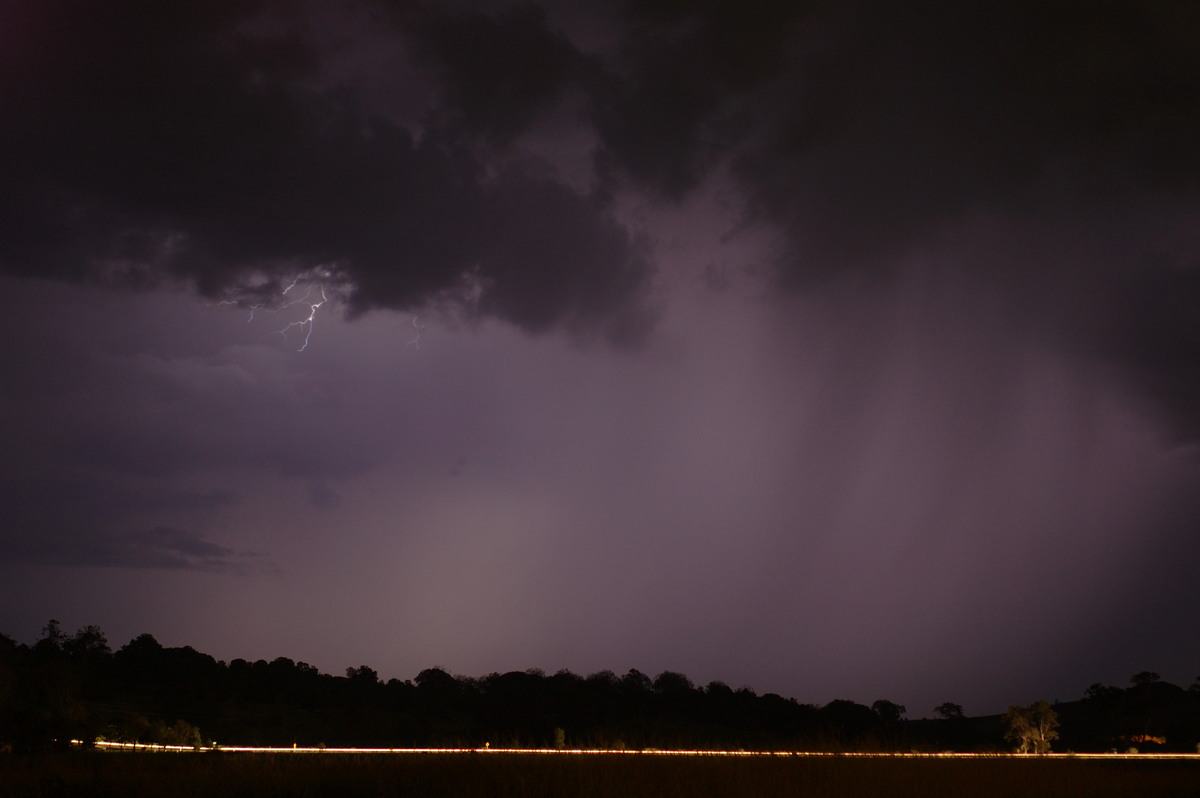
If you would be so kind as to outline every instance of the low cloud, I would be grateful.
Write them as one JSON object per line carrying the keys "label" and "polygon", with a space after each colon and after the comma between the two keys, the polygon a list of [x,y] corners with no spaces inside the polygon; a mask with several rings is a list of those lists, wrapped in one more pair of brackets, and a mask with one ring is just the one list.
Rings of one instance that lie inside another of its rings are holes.
{"label": "low cloud", "polygon": [[38,536],[3,540],[0,555],[5,562],[74,567],[93,567],[184,570],[243,573],[251,571],[258,572],[272,569],[271,562],[259,553],[241,552],[211,542],[198,533],[171,527],[154,528],[117,533],[89,530],[46,532]]}

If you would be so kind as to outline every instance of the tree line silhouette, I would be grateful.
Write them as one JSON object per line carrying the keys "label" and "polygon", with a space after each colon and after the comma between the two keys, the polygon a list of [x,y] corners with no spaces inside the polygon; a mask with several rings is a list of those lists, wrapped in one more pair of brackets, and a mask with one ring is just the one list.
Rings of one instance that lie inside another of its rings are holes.
{"label": "tree line silhouette", "polygon": [[[144,633],[113,653],[100,629],[90,625],[69,636],[52,620],[32,647],[0,634],[0,744],[31,751],[75,739],[172,744],[208,748],[219,745],[366,747],[541,747],[868,751],[907,750],[1011,750],[1001,716],[967,718],[959,705],[947,702],[935,708],[938,720],[905,720],[905,706],[881,699],[868,706],[844,699],[817,706],[714,681],[700,688],[681,673],[666,671],[653,678],[634,669],[621,676],[605,670],[584,677],[565,670],[549,675],[537,670],[494,673],[478,678],[452,675],[439,668],[424,669],[413,680],[383,680],[365,664],[336,677],[292,659],[219,661],[188,646],[166,647]],[[1055,750],[1195,750],[1200,737],[1200,689],[1183,690],[1148,672],[1136,676],[1128,689],[1093,685],[1082,700],[1052,707],[1060,724]]]}

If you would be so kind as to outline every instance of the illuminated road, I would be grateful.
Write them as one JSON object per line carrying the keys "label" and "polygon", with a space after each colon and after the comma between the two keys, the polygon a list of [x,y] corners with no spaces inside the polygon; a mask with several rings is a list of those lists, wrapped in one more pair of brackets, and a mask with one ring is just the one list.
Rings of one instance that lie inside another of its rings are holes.
{"label": "illuminated road", "polygon": [[[368,755],[391,754],[483,754],[570,755],[750,757],[959,759],[1069,759],[1200,760],[1200,753],[1136,753],[1060,753],[1038,754],[935,752],[931,753],[867,753],[845,752],[684,750],[658,749],[555,749],[533,748],[374,748],[290,747],[256,747],[219,745],[202,747],[97,741],[92,746],[107,750],[188,753],[224,752],[235,753],[300,754],[347,754]],[[84,746],[83,740],[71,740],[71,745]]]}

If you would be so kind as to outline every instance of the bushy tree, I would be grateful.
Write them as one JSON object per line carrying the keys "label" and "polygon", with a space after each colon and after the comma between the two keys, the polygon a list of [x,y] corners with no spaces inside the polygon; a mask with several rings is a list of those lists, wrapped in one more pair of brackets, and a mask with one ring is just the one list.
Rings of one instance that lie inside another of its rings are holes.
{"label": "bushy tree", "polygon": [[1003,719],[1006,727],[1005,739],[1015,744],[1017,753],[1033,753],[1042,754],[1050,752],[1050,743],[1059,737],[1059,724],[1057,714],[1048,702],[1041,700],[1027,707],[1015,706],[1009,708]]}

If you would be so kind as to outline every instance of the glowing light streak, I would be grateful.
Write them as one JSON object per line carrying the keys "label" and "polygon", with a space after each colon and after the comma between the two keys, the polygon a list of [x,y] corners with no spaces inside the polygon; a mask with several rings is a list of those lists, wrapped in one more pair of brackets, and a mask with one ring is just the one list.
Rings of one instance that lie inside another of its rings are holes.
{"label": "glowing light streak", "polygon": [[[854,758],[873,759],[1075,759],[1114,760],[1122,759],[1200,760],[1200,753],[1062,753],[1028,754],[1009,753],[911,752],[841,752],[657,749],[567,749],[545,748],[353,748],[318,747],[261,747],[214,745],[199,747],[194,746],[96,741],[92,745],[97,748],[112,750],[183,753],[228,752],[241,753],[294,754],[477,754],[653,756],[752,757]],[[71,746],[85,746],[83,740],[71,739]]]}

